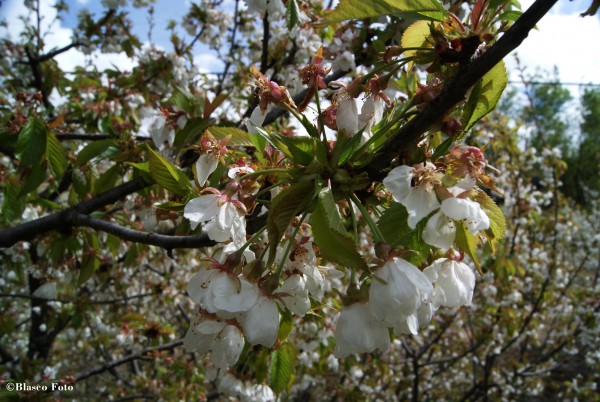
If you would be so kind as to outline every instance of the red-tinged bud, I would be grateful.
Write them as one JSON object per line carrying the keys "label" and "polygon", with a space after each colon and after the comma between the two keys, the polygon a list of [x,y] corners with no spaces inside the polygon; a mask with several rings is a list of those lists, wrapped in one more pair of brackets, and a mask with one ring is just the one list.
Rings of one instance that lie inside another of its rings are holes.
{"label": "red-tinged bud", "polygon": [[336,121],[337,107],[333,105],[330,106],[324,110],[322,114],[323,123],[329,128],[337,131],[337,123]]}
{"label": "red-tinged bud", "polygon": [[237,193],[241,186],[237,181],[230,181],[226,186],[222,194],[224,194],[230,197]]}
{"label": "red-tinged bud", "polygon": [[455,118],[448,118],[443,121],[441,127],[441,131],[443,132],[447,135],[451,137],[455,137],[461,133],[463,128],[462,124],[459,119]]}
{"label": "red-tinged bud", "polygon": [[391,63],[393,58],[399,56],[403,51],[403,50],[400,46],[394,45],[386,48],[385,52],[383,54],[383,60],[387,63]]}
{"label": "red-tinged bud", "polygon": [[417,87],[416,93],[414,97],[415,104],[428,103],[435,99],[436,95],[436,92],[431,87],[426,85],[418,84],[418,89]]}
{"label": "red-tinged bud", "polygon": [[392,252],[392,248],[389,244],[382,242],[378,242],[375,246],[375,253],[378,258],[382,260],[386,261],[390,255],[391,250]]}

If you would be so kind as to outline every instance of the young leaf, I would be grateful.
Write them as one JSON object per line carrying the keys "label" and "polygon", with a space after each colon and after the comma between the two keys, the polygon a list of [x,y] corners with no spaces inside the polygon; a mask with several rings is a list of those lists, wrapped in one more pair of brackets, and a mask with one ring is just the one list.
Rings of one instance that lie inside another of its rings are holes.
{"label": "young leaf", "polygon": [[327,16],[323,24],[330,24],[350,19],[361,19],[386,15],[393,14],[416,16],[425,19],[444,21],[447,13],[438,1],[434,0],[371,0],[367,1],[361,0],[340,0],[334,11]]}
{"label": "young leaf", "polygon": [[485,233],[488,239],[492,243],[503,238],[506,232],[506,221],[503,212],[485,192],[481,191],[477,191],[474,200],[478,202],[490,220],[490,228],[485,231]]}
{"label": "young leaf", "polygon": [[[403,48],[430,47],[428,40],[431,34],[430,23],[426,21],[417,21],[409,26],[403,33],[401,41],[401,45]],[[417,56],[418,50],[408,50],[403,53],[407,57]],[[412,66],[412,61],[408,66]]]}
{"label": "young leaf", "polygon": [[406,209],[402,204],[394,202],[384,213],[382,217],[379,220],[377,224],[382,235],[387,243],[393,246],[400,245],[407,245],[413,234],[413,230],[408,225],[407,221],[408,217],[408,213]]}
{"label": "young leaf", "polygon": [[361,270],[367,270],[367,265],[359,253],[354,242],[347,234],[343,225],[329,188],[321,190],[319,195],[317,205],[311,215],[310,221],[315,242],[318,245],[322,255],[327,259],[345,266],[351,267]]}
{"label": "young leaf", "polygon": [[120,149],[117,146],[116,140],[112,139],[107,139],[103,140],[94,141],[84,147],[77,155],[75,167],[79,167],[92,159],[96,157],[110,154],[114,153]]}
{"label": "young leaf", "polygon": [[481,89],[479,93],[472,93],[470,98],[468,104],[472,102],[471,97],[475,96],[476,103],[471,116],[463,116],[463,122],[464,132],[455,140],[458,140],[482,118],[493,110],[494,110],[508,82],[508,78],[504,64],[505,63],[501,61],[488,72],[481,80]]}
{"label": "young leaf", "polygon": [[295,216],[299,214],[310,202],[314,196],[315,185],[313,181],[307,181],[296,183],[279,193],[272,201],[268,216],[267,223],[270,247],[269,262],[272,263],[277,248],[281,239]]}
{"label": "young leaf", "polygon": [[97,194],[108,190],[114,188],[120,176],[120,166],[117,164],[115,164],[100,176],[100,177],[94,184],[94,193]]}
{"label": "young leaf", "polygon": [[477,269],[479,273],[483,275],[482,269],[477,255],[477,251],[478,239],[473,235],[467,231],[463,222],[455,222],[456,230],[456,237],[455,239],[458,249],[464,252],[469,255],[475,264]]}
{"label": "young leaf", "polygon": [[21,187],[19,193],[19,197],[22,197],[27,194],[35,190],[43,183],[46,178],[46,170],[44,166],[39,164],[32,165],[27,177]]}
{"label": "young leaf", "polygon": [[299,24],[300,20],[300,12],[296,0],[288,0],[286,15],[287,25],[288,29],[291,30],[297,25]]}
{"label": "young leaf", "polygon": [[162,157],[148,146],[148,149],[150,153],[149,157],[150,173],[151,177],[161,186],[170,191],[182,195],[186,195],[189,191],[189,181],[186,176],[185,173]]}
{"label": "young leaf", "polygon": [[272,352],[269,376],[269,385],[277,395],[278,394],[285,390],[290,382],[293,372],[294,350],[293,344],[285,343],[280,346],[280,348]]}
{"label": "young leaf", "polygon": [[228,145],[233,146],[241,146],[254,147],[254,144],[250,138],[252,136],[247,132],[242,130],[234,127],[228,127],[212,126],[206,130],[217,139],[220,140],[228,136],[231,136],[229,142],[228,140]]}
{"label": "young leaf", "polygon": [[316,151],[316,139],[309,137],[288,137],[276,134],[272,134],[271,137],[275,142],[279,144],[278,149],[283,144],[294,162],[301,165],[305,166],[309,164],[313,161]]}
{"label": "young leaf", "polygon": [[55,177],[56,180],[60,180],[63,175],[67,165],[67,159],[65,150],[60,143],[56,137],[53,132],[49,132],[47,136],[46,149],[46,158],[49,163],[50,170]]}
{"label": "young leaf", "polygon": [[18,137],[15,148],[15,152],[19,159],[24,165],[29,166],[40,163],[40,161],[46,149],[46,134],[47,130],[43,121],[35,117],[30,117],[28,122],[22,129]]}

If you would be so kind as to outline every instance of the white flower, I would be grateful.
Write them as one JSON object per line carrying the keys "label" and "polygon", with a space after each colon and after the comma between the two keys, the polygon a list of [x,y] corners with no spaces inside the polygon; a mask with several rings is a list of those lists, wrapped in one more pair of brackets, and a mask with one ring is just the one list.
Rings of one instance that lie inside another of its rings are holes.
{"label": "white flower", "polygon": [[56,299],[57,295],[57,293],[56,282],[47,282],[42,285],[35,290],[32,296],[45,299]]}
{"label": "white flower", "polygon": [[279,326],[279,313],[276,303],[270,298],[260,295],[253,307],[246,312],[239,320],[243,328],[244,335],[250,344],[255,345],[259,344],[269,348],[273,346],[277,337]]}
{"label": "white flower", "polygon": [[273,402],[276,400],[275,395],[271,388],[265,384],[254,384],[248,386],[246,394],[241,396],[242,401],[255,402]]}
{"label": "white flower", "polygon": [[374,319],[369,305],[362,303],[356,303],[343,308],[337,321],[335,334],[336,346],[335,357],[342,358],[354,353],[372,352],[376,349],[384,351],[390,348],[390,339],[388,329],[380,322]]}
{"label": "white flower", "polygon": [[406,318],[406,320],[398,323],[398,325],[394,326],[394,330],[396,334],[402,333],[403,334],[409,334],[418,335],[418,328],[424,328],[430,323],[433,316],[434,309],[432,303],[422,303],[420,307],[418,308],[416,313],[412,314]]}
{"label": "white flower", "polygon": [[308,296],[308,292],[304,275],[294,274],[288,277],[276,292],[282,295],[281,299],[285,307],[286,307],[293,313],[300,316],[304,316],[310,309],[310,300]]}
{"label": "white flower", "polygon": [[269,111],[269,108],[263,113],[260,108],[261,107],[256,107],[252,113],[249,119],[245,120],[245,124],[248,132],[257,136],[258,132],[257,128],[262,126],[265,119]]}
{"label": "white flower", "polygon": [[219,159],[215,155],[206,153],[201,155],[196,162],[195,165],[196,178],[200,187],[204,186],[208,178],[216,169],[218,165]]}
{"label": "white flower", "polygon": [[209,237],[218,242],[223,242],[232,238],[236,244],[245,243],[246,229],[246,223],[243,213],[245,208],[239,201],[228,199],[222,194],[205,194],[189,201],[184,208],[184,217],[190,221],[190,225],[194,230],[200,222],[207,222],[205,229]]}
{"label": "white flower", "polygon": [[423,231],[423,240],[427,243],[438,248],[445,250],[449,249],[456,237],[456,231],[455,220],[464,220],[467,228],[472,234],[476,235],[480,230],[484,230],[490,228],[490,223],[489,218],[477,202],[467,199],[452,197],[442,201],[441,210],[431,217],[427,223]]}
{"label": "white flower", "polygon": [[[403,165],[391,170],[387,177],[383,181],[384,186],[390,191],[394,200],[404,205],[407,210],[408,216],[408,224],[410,228],[414,229],[420,221],[440,206],[436,194],[431,185],[425,180],[418,186],[412,188],[411,183],[418,173],[414,167]],[[420,171],[430,172],[435,171],[435,166],[427,162],[425,167],[420,169]]]}
{"label": "white flower", "polygon": [[240,330],[236,327],[220,321],[206,320],[200,320],[192,323],[184,339],[184,346],[191,351],[196,351],[202,354],[212,351],[212,361],[218,368],[225,369],[235,364],[239,358],[244,345],[244,339]]}
{"label": "white flower", "polygon": [[221,377],[218,383],[218,389],[223,395],[234,397],[238,397],[245,392],[245,386],[243,382],[229,373],[227,373],[222,377]]}
{"label": "white flower", "polygon": [[192,277],[189,282],[187,287],[188,293],[194,302],[210,313],[214,313],[223,318],[230,318],[236,314],[247,311],[254,306],[258,297],[258,287],[252,284],[242,277],[238,277],[218,269],[203,269]]}
{"label": "white flower", "polygon": [[410,328],[415,328],[416,317],[409,317],[416,314],[421,304],[426,303],[430,300],[433,292],[433,287],[429,279],[415,266],[400,258],[395,258],[389,261],[376,271],[371,284],[369,296],[370,303],[373,314],[376,318],[391,327],[407,323]]}
{"label": "white flower", "polygon": [[434,307],[444,306],[451,307],[467,306],[471,304],[475,283],[475,275],[472,269],[466,264],[449,259],[442,258],[437,260],[430,266],[424,269],[424,273],[431,281],[435,286],[433,300]]}
{"label": "white flower", "polygon": [[285,15],[286,11],[286,8],[282,1],[283,0],[244,0],[246,4],[249,13],[254,13],[263,14],[268,11],[270,15]]}
{"label": "white flower", "polygon": [[366,141],[371,135],[371,131],[372,127],[379,123],[382,119],[385,108],[385,104],[384,100],[379,97],[369,96],[365,101],[361,109],[361,112],[359,116],[359,123],[360,127],[364,127],[363,137],[363,141]]}
{"label": "white flower", "polygon": [[337,109],[336,114],[336,121],[337,127],[340,132],[344,130],[347,136],[352,136],[358,131],[359,127],[358,110],[356,102],[353,98],[349,97],[344,97],[338,101]]}
{"label": "white flower", "polygon": [[346,50],[335,58],[332,63],[332,67],[334,71],[355,71],[356,67],[354,56],[350,51]]}

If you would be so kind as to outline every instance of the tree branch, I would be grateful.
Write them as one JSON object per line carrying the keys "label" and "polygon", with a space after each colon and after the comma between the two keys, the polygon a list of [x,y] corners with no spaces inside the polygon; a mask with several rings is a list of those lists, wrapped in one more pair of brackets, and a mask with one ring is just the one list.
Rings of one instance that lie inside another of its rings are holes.
{"label": "tree branch", "polygon": [[183,339],[181,339],[167,344],[156,346],[158,347],[148,347],[137,353],[132,354],[85,372],[79,375],[75,378],[75,382],[79,382],[87,379],[88,378],[112,369],[116,367],[130,362],[135,360],[144,358],[147,355],[153,352],[157,352],[175,349],[183,344]]}
{"label": "tree branch", "polygon": [[386,168],[389,164],[399,153],[412,145],[436,122],[450,109],[465,99],[466,93],[474,85],[488,72],[511,52],[519,46],[542,17],[550,10],[557,0],[536,0],[534,4],[504,33],[500,39],[481,56],[463,67],[439,95],[432,101],[415,117],[400,128],[382,148],[382,152],[374,157],[372,163],[366,168],[371,178],[380,178],[382,169]]}
{"label": "tree branch", "polygon": [[163,235],[151,232],[146,232],[134,230],[112,223],[91,217],[88,215],[71,211],[67,217],[67,221],[73,226],[80,226],[89,227],[94,229],[112,234],[122,239],[138,243],[153,245],[169,250],[176,248],[195,248],[212,246],[216,244],[214,241],[209,239],[207,235],[183,236],[175,236]]}
{"label": "tree branch", "polygon": [[98,195],[88,200],[83,201],[75,206],[56,213],[11,227],[0,231],[0,248],[10,247],[20,241],[28,241],[39,235],[55,230],[66,229],[69,225],[67,221],[67,217],[69,213],[75,211],[84,214],[88,214],[105,206],[116,202],[128,195],[136,192],[148,187],[151,183],[146,182],[141,176]]}

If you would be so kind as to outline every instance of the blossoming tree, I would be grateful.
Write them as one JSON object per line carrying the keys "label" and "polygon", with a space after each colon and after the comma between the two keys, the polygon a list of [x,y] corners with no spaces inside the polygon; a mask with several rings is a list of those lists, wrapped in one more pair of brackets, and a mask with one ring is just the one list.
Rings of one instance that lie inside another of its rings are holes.
{"label": "blossoming tree", "polygon": [[[104,1],[104,15],[81,13],[72,42],[60,48],[45,42],[40,1],[26,1],[31,20],[19,40],[3,39],[1,132],[2,229],[0,235],[3,259],[1,357],[6,366],[2,381],[74,383],[73,398],[100,394],[141,399],[213,399],[221,395],[247,400],[274,400],[276,395],[347,400],[361,397],[411,399],[518,397],[549,392],[532,372],[551,369],[567,344],[576,343],[581,353],[593,350],[593,320],[598,311],[597,276],[588,291],[572,290],[598,249],[598,238],[561,242],[559,231],[575,214],[557,192],[563,165],[552,149],[528,159],[498,116],[489,118],[508,82],[503,57],[516,48],[555,2],[539,0],[523,13],[511,0],[440,3],[436,0],[398,1],[341,0],[334,8],[318,0],[194,2],[180,24],[171,24],[172,53],[142,41],[130,31],[129,6],[147,8],[150,21],[155,15],[150,1]],[[87,54],[124,52],[136,65],[129,71],[95,69],[93,65],[64,72],[55,58],[75,49]],[[194,57],[197,44],[221,57],[224,67],[221,73],[200,73]],[[550,299],[558,302],[553,309],[585,308],[582,317],[560,310],[551,319],[539,312]],[[526,181],[535,174],[544,178],[545,194],[536,194]],[[566,395],[593,395],[587,376],[584,388],[563,390]],[[444,384],[473,385],[462,393],[444,393]],[[56,3],[59,17],[68,12],[66,3]],[[580,224],[594,225],[593,217],[581,215]],[[599,365],[597,356],[585,363],[592,370]],[[516,389],[526,383],[532,394]],[[536,234],[536,224],[548,227]],[[466,365],[480,366],[482,374]]]}

